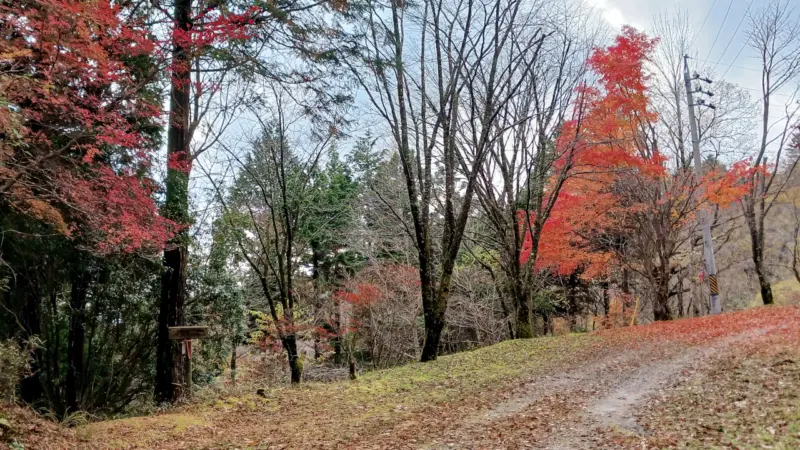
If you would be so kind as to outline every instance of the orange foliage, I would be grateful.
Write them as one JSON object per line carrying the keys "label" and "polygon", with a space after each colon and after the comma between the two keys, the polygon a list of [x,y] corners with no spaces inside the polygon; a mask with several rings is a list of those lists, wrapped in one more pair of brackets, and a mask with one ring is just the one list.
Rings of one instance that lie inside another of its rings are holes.
{"label": "orange foliage", "polygon": [[[612,241],[615,234],[631,232],[625,228],[631,215],[649,216],[657,212],[680,216],[672,225],[679,227],[694,221],[696,211],[711,204],[728,206],[746,193],[747,163],[736,163],[726,172],[712,171],[697,182],[692,181],[691,173],[669,170],[667,158],[661,154],[650,133],[659,117],[649,103],[648,86],[649,78],[643,67],[658,42],[630,27],[626,27],[610,47],[596,49],[586,62],[597,76],[597,85],[584,85],[579,88],[573,108],[579,112],[573,120],[565,123],[555,143],[558,156],[555,166],[556,172],[565,171],[568,175],[564,181],[553,209],[543,227],[534,269],[547,270],[559,275],[578,273],[585,279],[604,277],[617,260]],[[527,232],[521,258],[525,263],[531,253],[531,235]],[[520,212],[520,222],[524,224],[525,212]],[[648,196],[638,195],[641,191],[647,192]],[[689,201],[693,207],[684,208]]]}
{"label": "orange foliage", "polygon": [[[596,50],[586,63],[598,74],[599,86],[580,86],[574,107],[579,113],[576,118],[564,124],[555,144],[559,157],[555,165],[557,171],[568,170],[570,174],[564,183],[551,214],[544,226],[535,268],[539,270],[549,270],[560,275],[570,274],[582,269],[582,276],[586,278],[601,276],[613,260],[613,254],[592,249],[583,230],[603,227],[619,206],[616,198],[609,190],[621,171],[634,171],[646,175],[663,174],[662,159],[657,152],[643,157],[637,145],[639,125],[657,119],[656,114],[649,110],[646,89],[647,78],[642,69],[643,62],[658,42],[627,26],[612,47]],[[531,236],[527,233],[522,255],[523,262],[527,260],[531,252]]]}

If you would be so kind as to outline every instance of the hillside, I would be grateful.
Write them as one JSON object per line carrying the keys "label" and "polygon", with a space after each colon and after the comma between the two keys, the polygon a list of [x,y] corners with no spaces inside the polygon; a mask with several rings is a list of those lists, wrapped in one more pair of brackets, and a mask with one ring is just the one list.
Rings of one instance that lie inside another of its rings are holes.
{"label": "hillside", "polygon": [[159,415],[93,423],[68,430],[50,425],[16,425],[18,441],[28,448],[63,448],[66,444],[78,448],[162,448],[550,448],[554,449],[733,445],[740,447],[796,448],[800,443],[800,403],[800,307],[776,307],[592,333],[505,342],[470,352],[441,357],[438,361],[369,373],[352,382],[316,383],[267,390],[265,396],[251,395],[221,399],[212,404],[186,406]]}

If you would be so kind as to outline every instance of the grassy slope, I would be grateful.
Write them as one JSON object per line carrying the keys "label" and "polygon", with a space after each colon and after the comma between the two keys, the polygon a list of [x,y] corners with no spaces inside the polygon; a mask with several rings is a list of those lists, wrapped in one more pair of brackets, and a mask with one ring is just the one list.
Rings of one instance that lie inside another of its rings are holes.
{"label": "grassy slope", "polygon": [[[773,284],[772,287],[776,304],[781,305],[800,304],[800,284],[793,277]],[[758,292],[753,299],[750,305],[752,307],[757,307],[763,305],[760,292]]]}
{"label": "grassy slope", "polygon": [[[503,392],[522,380],[560,366],[575,364],[588,357],[593,337],[586,335],[572,335],[563,337],[507,342],[477,350],[439,358],[436,362],[425,364],[416,363],[392,369],[367,373],[354,382],[308,383],[296,388],[284,387],[272,389],[264,399],[254,395],[225,399],[206,407],[190,407],[170,414],[97,423],[78,430],[78,435],[89,444],[123,447],[131,438],[144,447],[175,448],[207,445],[212,441],[219,446],[262,446],[276,444],[296,448],[311,446],[346,446],[387,430],[399,423],[412,424],[426,421],[429,416],[441,422],[456,421],[489,404]],[[182,433],[191,427],[193,433]]]}
{"label": "grassy slope", "polygon": [[[368,373],[355,382],[309,383],[297,388],[282,387],[269,390],[265,399],[255,395],[227,398],[211,404],[186,406],[164,414],[95,423],[59,434],[52,448],[65,448],[60,443],[69,438],[76,448],[304,448],[319,447],[372,448],[413,447],[431,440],[505,398],[515,387],[544,375],[558,374],[606,356],[618,355],[634,347],[678,349],[703,344],[709,340],[779,322],[791,323],[789,331],[765,336],[784,348],[797,350],[800,339],[800,307],[772,307],[697,319],[690,319],[588,334],[505,342],[491,347],[444,357],[433,363],[413,364],[389,370]],[[705,414],[704,404],[688,393],[676,391],[669,394],[677,409],[661,408],[655,421],[664,424],[648,443],[655,446],[683,442],[690,447],[707,446],[689,436],[674,435],[683,428],[682,413],[709,418],[708,426],[714,427],[718,416]],[[793,362],[781,363],[789,375],[783,375],[781,405],[768,415],[770,424],[758,428],[773,439],[794,432],[789,427],[773,426],[780,421],[789,423],[797,419],[798,407],[795,396],[800,388],[794,369],[800,355],[783,358]],[[718,393],[720,408],[729,402],[724,392],[739,390],[743,379],[723,378]],[[21,442],[38,443],[27,448],[47,448],[47,435],[33,433],[20,437]],[[748,421],[758,422],[762,408],[737,412]],[[753,342],[753,351],[742,355],[742,361],[753,361],[766,356],[756,351],[759,347]],[[702,376],[719,377],[729,372],[721,371]],[[624,435],[619,442],[628,442]]]}

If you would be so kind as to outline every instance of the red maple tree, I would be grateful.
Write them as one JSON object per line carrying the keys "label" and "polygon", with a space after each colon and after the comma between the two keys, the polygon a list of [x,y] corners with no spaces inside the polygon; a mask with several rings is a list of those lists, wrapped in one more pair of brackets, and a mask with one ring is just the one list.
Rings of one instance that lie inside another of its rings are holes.
{"label": "red maple tree", "polygon": [[[570,176],[564,181],[550,216],[542,231],[535,266],[535,270],[546,270],[560,276],[577,274],[586,279],[607,278],[613,268],[623,264],[638,272],[651,283],[657,299],[656,318],[669,318],[668,300],[672,261],[691,234],[700,210],[714,206],[728,206],[745,193],[746,164],[736,162],[728,171],[713,170],[697,181],[691,172],[670,167],[668,159],[659,151],[656,124],[658,116],[650,104],[648,92],[649,78],[643,66],[659,41],[626,26],[613,45],[595,50],[586,62],[597,77],[597,85],[582,85],[578,97],[586,112],[580,119],[566,123],[555,144],[557,149],[562,146],[573,146],[575,150],[557,161],[556,170],[569,163]],[[526,236],[522,257],[524,262],[531,252],[530,237]]]}
{"label": "red maple tree", "polygon": [[152,194],[156,184],[145,175],[156,144],[144,129],[157,126],[160,109],[155,99],[150,100],[143,94],[152,82],[156,72],[143,70],[137,64],[157,56],[155,44],[143,26],[121,20],[122,12],[118,3],[106,0],[88,1],[58,0],[24,0],[0,5],[0,99],[5,104],[0,110],[0,206],[40,220],[59,232],[74,238],[78,237],[94,251],[105,253],[115,251],[158,251],[172,234],[172,223],[158,215]]}

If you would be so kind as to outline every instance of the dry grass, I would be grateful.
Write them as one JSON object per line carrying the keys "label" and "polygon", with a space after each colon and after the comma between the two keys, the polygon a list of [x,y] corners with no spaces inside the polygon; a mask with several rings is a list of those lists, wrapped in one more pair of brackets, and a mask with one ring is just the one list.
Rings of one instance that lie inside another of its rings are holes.
{"label": "dry grass", "polygon": [[[141,448],[217,448],[286,446],[290,448],[350,446],[390,429],[395,425],[424,421],[424,417],[458,420],[470,411],[474,411],[489,403],[521,378],[570,363],[581,354],[586,358],[591,337],[586,334],[521,341],[510,341],[482,349],[439,358],[436,362],[424,364],[415,363],[394,369],[370,372],[353,382],[309,383],[296,387],[280,387],[267,390],[265,398],[251,394],[221,399],[208,406],[188,406],[168,414],[91,424],[78,430],[78,436],[87,448],[127,448],[133,441]],[[434,427],[426,430],[434,434]]]}
{"label": "dry grass", "polygon": [[654,399],[652,405],[642,413],[640,421],[645,424],[651,434],[646,440],[649,448],[749,448],[800,449],[800,340],[786,340],[785,336],[774,337],[757,341],[733,356],[718,360],[706,370],[684,377],[662,397]]}
{"label": "dry grass", "polygon": [[[585,334],[503,342],[493,346],[440,358],[433,363],[415,363],[392,369],[367,373],[356,381],[318,382],[267,389],[265,398],[244,390],[238,394],[187,405],[155,415],[95,423],[79,427],[75,431],[55,428],[20,438],[30,448],[154,448],[163,449],[242,448],[416,448],[450,435],[464,423],[516,395],[520,388],[545,376],[557,377],[600,359],[624,362],[624,356],[657,348],[669,348],[675,351],[778,322],[786,322],[788,331],[766,336],[773,343],[767,347],[789,349],[800,342],[800,307],[772,307],[716,316]],[[796,397],[800,384],[797,364],[800,354],[762,353],[759,346],[748,346],[738,358],[719,360],[705,376],[716,378],[719,389],[708,391],[698,390],[707,384],[693,384],[695,389],[668,391],[669,402],[654,401],[642,421],[665,424],[663,428],[653,427],[652,439],[635,436],[636,449],[643,443],[652,446],[685,445],[694,449],[711,443],[740,442],[745,449],[751,441],[732,441],[738,435],[755,436],[768,446],[772,436],[778,448],[791,448],[797,411]],[[523,423],[531,428],[529,436],[545,436],[538,431],[568,426],[580,413],[577,399],[560,397],[556,393],[525,409],[532,414],[507,423]],[[701,433],[727,416],[743,409],[767,416],[763,421],[726,422],[722,432]],[[487,444],[507,432],[499,423],[482,430]],[[681,410],[703,419],[703,427],[687,429]],[[742,399],[732,397],[743,388],[745,382],[753,408],[740,408]],[[705,414],[703,396],[712,398],[720,413]],[[774,377],[775,396],[769,397],[768,377]],[[57,444],[47,447],[47,432]],[[744,428],[748,422],[757,423],[760,428]],[[762,366],[771,368],[758,379]],[[712,434],[716,440],[701,440]],[[578,393],[581,386],[571,386]],[[632,442],[627,437],[618,442]]]}

